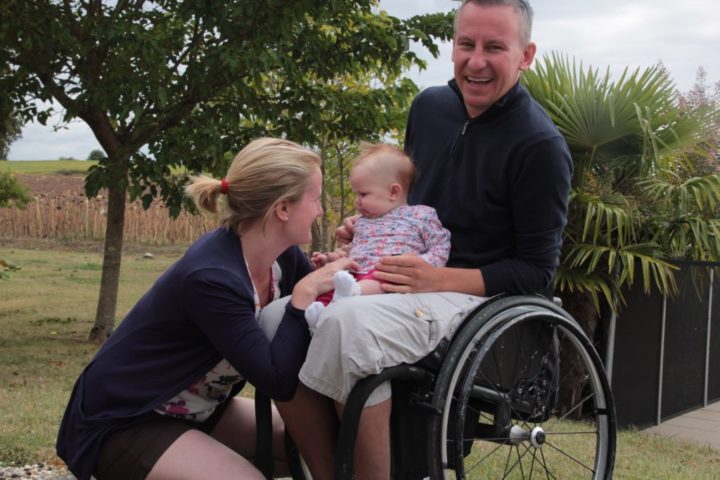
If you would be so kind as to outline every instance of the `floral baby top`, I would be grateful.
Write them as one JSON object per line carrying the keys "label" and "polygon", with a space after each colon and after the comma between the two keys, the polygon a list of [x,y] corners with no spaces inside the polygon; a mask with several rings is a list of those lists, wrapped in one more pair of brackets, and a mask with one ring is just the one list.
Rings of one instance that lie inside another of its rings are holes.
{"label": "floral baby top", "polygon": [[410,206],[406,205],[398,207],[379,217],[373,218],[361,217],[357,219],[349,256],[362,266],[362,274],[374,269],[379,259],[384,256],[414,253],[431,265],[440,267],[445,266],[449,257],[450,247],[450,232],[443,227],[434,208],[422,205]]}
{"label": "floral baby top", "polygon": [[[227,360],[222,359],[219,363],[200,379],[156,409],[157,413],[183,419],[195,421],[201,423],[208,419],[218,405],[226,400],[233,386],[244,378]],[[278,300],[280,293],[279,284],[282,272],[279,265],[276,261],[272,267],[270,300]],[[255,318],[259,318],[261,307],[257,291],[253,284],[255,304]]]}

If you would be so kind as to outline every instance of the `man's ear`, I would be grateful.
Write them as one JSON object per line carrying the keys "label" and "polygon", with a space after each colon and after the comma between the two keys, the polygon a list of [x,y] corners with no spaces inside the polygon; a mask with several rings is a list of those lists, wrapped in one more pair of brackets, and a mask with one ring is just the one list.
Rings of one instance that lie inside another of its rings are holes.
{"label": "man's ear", "polygon": [[283,221],[287,221],[289,218],[289,213],[288,204],[287,200],[282,200],[274,205],[274,210],[275,214],[279,220]]}
{"label": "man's ear", "polygon": [[402,186],[398,183],[394,183],[390,185],[390,199],[394,201],[395,200],[401,195],[402,191]]}
{"label": "man's ear", "polygon": [[523,71],[528,70],[531,66],[535,56],[537,48],[535,43],[529,42],[523,50],[523,55],[522,62],[520,66],[520,70]]}

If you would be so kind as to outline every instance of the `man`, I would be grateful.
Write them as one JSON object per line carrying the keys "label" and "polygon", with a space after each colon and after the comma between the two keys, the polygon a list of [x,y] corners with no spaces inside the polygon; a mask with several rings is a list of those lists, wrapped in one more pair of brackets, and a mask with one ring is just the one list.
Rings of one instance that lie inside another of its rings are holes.
{"label": "man", "polygon": [[[562,230],[565,225],[572,164],[566,144],[546,114],[519,83],[520,73],[531,66],[537,47],[530,41],[532,12],[526,0],[465,0],[456,13],[453,47],[454,79],[447,86],[430,88],[420,93],[413,103],[407,127],[406,149],[415,162],[419,176],[410,196],[411,203],[433,206],[451,235],[452,247],[448,267],[436,268],[411,255],[382,258],[376,276],[386,292],[414,294],[353,297],[334,304],[324,312],[300,374],[301,385],[284,418],[301,451],[307,442],[325,441],[332,453],[336,423],[326,398],[333,399],[339,412],[355,382],[386,367],[417,361],[432,351],[443,337],[451,334],[461,320],[486,297],[499,293],[547,292],[559,259]],[[357,479],[381,479],[390,477],[389,419],[391,406],[389,386],[382,386],[371,395],[360,421],[355,458]],[[325,479],[328,459],[308,459],[314,477]],[[352,225],[347,221],[337,234],[341,237],[351,235]]]}

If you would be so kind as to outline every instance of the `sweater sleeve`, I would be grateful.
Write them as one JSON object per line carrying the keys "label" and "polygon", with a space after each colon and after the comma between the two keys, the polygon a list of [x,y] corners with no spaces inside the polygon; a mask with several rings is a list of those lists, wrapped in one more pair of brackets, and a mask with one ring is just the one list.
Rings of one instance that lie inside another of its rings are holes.
{"label": "sweater sleeve", "polygon": [[310,338],[303,311],[296,309],[289,304],[277,333],[271,343],[259,326],[255,317],[255,308],[251,284],[233,273],[220,269],[203,269],[193,272],[182,288],[186,311],[206,338],[235,369],[249,382],[275,399],[288,400],[293,397],[298,381],[298,372],[304,360]]}
{"label": "sweater sleeve", "polygon": [[545,290],[550,286],[559,261],[563,229],[567,221],[568,198],[572,171],[572,163],[569,152],[561,136],[526,145],[517,155],[517,160],[508,171],[508,180],[512,194],[511,205],[513,219],[515,252],[513,256],[481,267],[486,289],[486,296],[503,292],[518,293],[535,293]]}

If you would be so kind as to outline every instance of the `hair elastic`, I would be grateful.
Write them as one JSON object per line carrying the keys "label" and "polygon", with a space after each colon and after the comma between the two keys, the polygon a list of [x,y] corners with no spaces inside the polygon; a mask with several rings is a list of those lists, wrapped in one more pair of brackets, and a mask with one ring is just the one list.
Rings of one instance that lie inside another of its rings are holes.
{"label": "hair elastic", "polygon": [[229,188],[227,180],[224,177],[221,181],[221,193],[223,194],[227,194]]}

